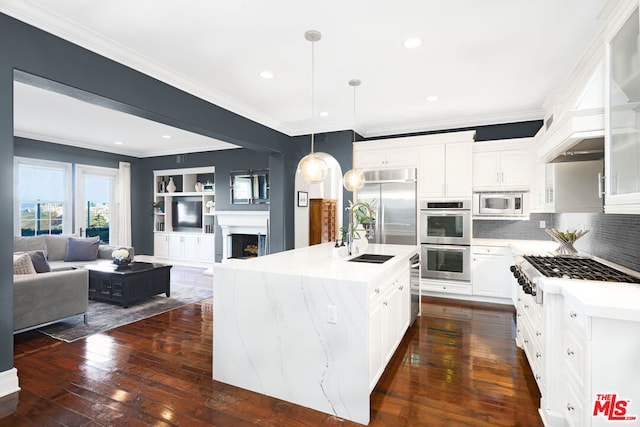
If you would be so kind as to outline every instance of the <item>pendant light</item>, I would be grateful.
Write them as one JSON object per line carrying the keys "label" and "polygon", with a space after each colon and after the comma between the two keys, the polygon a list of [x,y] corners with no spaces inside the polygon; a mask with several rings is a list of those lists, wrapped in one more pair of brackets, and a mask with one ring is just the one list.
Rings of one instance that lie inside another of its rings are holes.
{"label": "pendant light", "polygon": [[363,171],[359,170],[354,167],[353,152],[353,146],[355,143],[355,139],[356,131],[355,133],[356,109],[356,89],[361,83],[361,81],[357,79],[351,79],[348,83],[353,89],[353,126],[352,159],[352,169],[346,172],[343,177],[343,184],[345,189],[351,192],[359,190],[364,186],[365,182]]}
{"label": "pendant light", "polygon": [[[304,181],[310,184],[315,184],[323,182],[327,175],[328,167],[325,161],[320,157],[314,153],[314,134],[312,130],[311,135],[311,152],[299,161],[298,168]],[[305,33],[305,39],[311,42],[312,47],[311,80],[311,109],[312,125],[313,127],[314,111],[314,44],[321,39],[321,32],[314,30],[310,30]]]}

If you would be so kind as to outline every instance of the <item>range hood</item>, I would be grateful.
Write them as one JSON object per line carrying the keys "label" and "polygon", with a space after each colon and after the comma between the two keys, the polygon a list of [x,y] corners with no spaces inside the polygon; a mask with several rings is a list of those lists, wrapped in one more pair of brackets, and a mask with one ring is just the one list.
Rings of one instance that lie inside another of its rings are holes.
{"label": "range hood", "polygon": [[559,124],[550,127],[546,131],[537,156],[541,162],[548,163],[571,162],[604,159],[604,108],[595,108],[569,111]]}

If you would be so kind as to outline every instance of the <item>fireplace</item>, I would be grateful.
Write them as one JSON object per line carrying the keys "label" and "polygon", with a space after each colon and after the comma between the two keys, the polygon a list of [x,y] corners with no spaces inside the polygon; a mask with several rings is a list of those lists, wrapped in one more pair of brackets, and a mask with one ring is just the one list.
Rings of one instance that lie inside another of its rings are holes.
{"label": "fireplace", "polygon": [[[255,256],[265,255],[269,253],[269,211],[216,211],[216,220],[222,232],[222,262],[226,262],[229,258],[245,258]],[[234,249],[235,244],[234,239],[241,245],[244,240],[249,240],[243,245],[248,246],[248,255],[243,248],[238,251],[238,249]]]}
{"label": "fireplace", "polygon": [[237,234],[229,234],[229,241],[230,253],[229,258],[240,258],[240,259],[257,257],[258,256],[262,256],[266,254],[266,235],[260,234]]}

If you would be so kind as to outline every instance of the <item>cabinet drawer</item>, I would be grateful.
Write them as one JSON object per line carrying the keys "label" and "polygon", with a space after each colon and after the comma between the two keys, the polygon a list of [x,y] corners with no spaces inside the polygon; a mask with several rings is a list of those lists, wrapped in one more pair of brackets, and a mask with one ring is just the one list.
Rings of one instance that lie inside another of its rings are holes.
{"label": "cabinet drawer", "polygon": [[569,329],[578,334],[584,335],[588,340],[590,337],[590,324],[589,319],[586,315],[583,310],[578,309],[570,300],[565,300],[564,315],[565,329]]}
{"label": "cabinet drawer", "polygon": [[423,282],[421,284],[421,288],[423,291],[434,292],[447,293],[467,295],[472,295],[472,287],[470,283],[468,284],[444,283],[439,282],[435,283]]}
{"label": "cabinet drawer", "polygon": [[472,253],[475,254],[498,255],[499,256],[511,256],[512,252],[509,247],[499,246],[472,246]]}
{"label": "cabinet drawer", "polygon": [[585,425],[584,420],[584,402],[578,396],[580,395],[575,390],[574,386],[569,382],[565,388],[565,404],[563,410],[567,424],[572,427],[582,427]]}
{"label": "cabinet drawer", "polygon": [[565,331],[564,338],[565,345],[564,352],[565,368],[570,379],[574,380],[579,387],[582,388],[584,384],[586,355],[586,340],[583,336],[577,335],[569,331]]}

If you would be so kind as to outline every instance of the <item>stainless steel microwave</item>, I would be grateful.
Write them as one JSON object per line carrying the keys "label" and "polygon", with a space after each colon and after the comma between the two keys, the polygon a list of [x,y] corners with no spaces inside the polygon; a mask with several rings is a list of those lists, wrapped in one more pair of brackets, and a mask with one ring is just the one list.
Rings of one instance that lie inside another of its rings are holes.
{"label": "stainless steel microwave", "polygon": [[474,193],[473,206],[473,212],[474,216],[513,216],[511,217],[525,216],[528,212],[528,192],[480,192]]}

